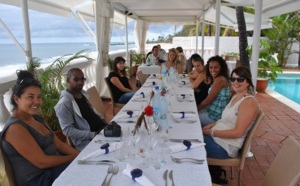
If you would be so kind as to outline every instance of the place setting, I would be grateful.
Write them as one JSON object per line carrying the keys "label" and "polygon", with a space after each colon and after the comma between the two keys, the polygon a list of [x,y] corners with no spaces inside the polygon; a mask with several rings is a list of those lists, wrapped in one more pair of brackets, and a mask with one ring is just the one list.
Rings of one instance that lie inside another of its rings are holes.
{"label": "place setting", "polygon": [[182,102],[194,102],[195,100],[194,95],[190,94],[176,94],[177,101]]}
{"label": "place setting", "polygon": [[118,115],[114,117],[113,121],[117,122],[118,123],[136,123],[137,119],[140,115],[141,111],[135,110],[125,110],[118,113]]}
{"label": "place setting", "polygon": [[172,113],[171,111],[171,116],[174,122],[175,121],[177,123],[181,122],[192,123],[196,122],[197,120],[198,114],[194,113],[196,112],[188,111],[173,111]]}
{"label": "place setting", "polygon": [[150,98],[150,93],[151,95],[150,91],[148,92],[141,92],[137,93],[132,97],[131,101],[136,102],[148,102]]}
{"label": "place setting", "polygon": [[178,82],[178,86],[181,87],[190,87],[191,85],[192,84],[188,81],[190,80],[184,80],[180,79]]}

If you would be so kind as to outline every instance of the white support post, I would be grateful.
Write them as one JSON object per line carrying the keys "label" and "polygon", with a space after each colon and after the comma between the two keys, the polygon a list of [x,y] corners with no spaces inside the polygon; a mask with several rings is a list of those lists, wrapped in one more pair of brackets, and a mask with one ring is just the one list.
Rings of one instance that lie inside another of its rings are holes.
{"label": "white support post", "polygon": [[126,61],[129,62],[129,58],[128,45],[128,28],[127,19],[127,15],[125,15],[125,34],[126,38],[125,36],[126,43],[125,41],[126,51]]}
{"label": "white support post", "polygon": [[257,71],[258,67],[259,51],[260,40],[261,28],[262,10],[263,0],[255,0],[255,9],[254,22],[254,26],[252,50],[251,63],[250,62],[252,77],[254,86],[256,87]]}
{"label": "white support post", "polygon": [[201,55],[204,60],[204,43],[205,45],[204,41],[205,37],[204,36],[205,29],[204,31],[205,25],[205,13],[204,11],[202,22],[201,34],[202,36],[202,51]]}
{"label": "white support post", "polygon": [[216,14],[216,23],[215,38],[215,55],[218,55],[219,51],[219,45],[220,29],[220,16],[221,12],[220,14],[221,11],[220,10],[221,0],[216,0],[216,6],[215,4]]}
{"label": "white support post", "polygon": [[24,28],[25,45],[26,61],[28,62],[32,60],[32,53],[31,40],[29,24],[28,7],[28,5],[27,0],[22,0],[22,13]]}
{"label": "white support post", "polygon": [[198,39],[199,25],[199,20],[197,17],[196,24],[196,53],[198,53]]}

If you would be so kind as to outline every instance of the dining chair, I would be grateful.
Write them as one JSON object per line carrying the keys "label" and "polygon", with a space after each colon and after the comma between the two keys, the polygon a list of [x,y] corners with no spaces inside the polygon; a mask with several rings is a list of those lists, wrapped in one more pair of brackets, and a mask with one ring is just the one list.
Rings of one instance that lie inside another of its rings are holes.
{"label": "dining chair", "polygon": [[238,185],[241,185],[241,173],[244,167],[244,165],[248,150],[250,146],[252,139],[253,136],[257,128],[261,122],[264,116],[264,113],[260,110],[257,118],[255,122],[249,131],[247,136],[246,137],[243,145],[239,152],[239,153],[238,157],[226,159],[208,158],[207,159],[208,165],[221,166],[230,166],[231,168],[231,177],[233,180],[233,167],[238,167]]}
{"label": "dining chair", "polygon": [[[1,178],[0,176],[0,185],[2,185],[15,186],[16,184],[14,178],[14,176],[12,168],[9,160],[6,154],[3,149],[2,143],[2,139],[0,136],[0,172],[4,173],[4,176],[3,174]],[[0,135],[1,137],[1,132]]]}
{"label": "dining chair", "polygon": [[106,122],[110,122],[111,121],[113,117],[106,114],[106,109],[107,109],[104,104],[95,86],[91,87],[87,90],[87,91],[89,98],[89,100],[91,104],[96,110],[99,113],[104,117]]}
{"label": "dining chair", "polygon": [[266,174],[263,182],[263,186],[295,186],[300,180],[300,144],[296,141],[294,137],[290,136],[283,142],[284,144],[276,156],[268,170]]}
{"label": "dining chair", "polygon": [[141,84],[141,86],[144,84],[148,77],[149,76],[145,74],[141,71],[138,71],[137,74],[139,80]]}
{"label": "dining chair", "polygon": [[112,90],[109,82],[109,78],[107,77],[104,78],[104,79],[110,94],[111,98],[112,105],[113,109],[112,107],[113,112],[113,116],[115,116],[115,107],[123,108],[121,107],[125,106],[125,104],[117,103],[115,99],[114,101],[114,98]]}

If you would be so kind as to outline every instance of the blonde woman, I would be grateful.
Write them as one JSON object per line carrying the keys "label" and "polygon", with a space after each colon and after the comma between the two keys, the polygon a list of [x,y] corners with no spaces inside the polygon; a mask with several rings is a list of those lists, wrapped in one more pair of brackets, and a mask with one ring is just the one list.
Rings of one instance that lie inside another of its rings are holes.
{"label": "blonde woman", "polygon": [[168,71],[172,66],[175,70],[176,69],[177,61],[178,61],[177,56],[177,52],[175,48],[170,48],[172,49],[169,49],[168,57],[166,63],[166,67]]}

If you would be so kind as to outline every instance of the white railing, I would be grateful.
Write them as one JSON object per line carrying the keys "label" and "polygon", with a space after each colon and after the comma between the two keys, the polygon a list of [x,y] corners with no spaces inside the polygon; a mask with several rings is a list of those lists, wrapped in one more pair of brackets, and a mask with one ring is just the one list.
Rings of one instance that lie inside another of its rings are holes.
{"label": "white railing", "polygon": [[[14,86],[16,79],[16,74],[14,73],[6,77],[1,77],[0,86],[0,99],[1,97],[0,104],[0,130],[1,132],[3,128],[5,123],[10,115],[9,110],[8,112],[9,104],[6,108],[5,101],[8,105],[10,102],[10,96],[3,96]],[[85,75],[85,76],[88,80],[85,85],[84,89],[94,86],[96,82],[95,80],[96,60],[97,54],[98,53],[94,52],[90,54],[90,58],[96,59],[92,62],[89,62],[86,60],[81,59],[72,61],[71,63],[64,68],[63,73],[64,74],[70,69],[75,67],[78,68],[82,69]],[[110,58],[113,59],[118,56],[123,56],[124,58],[126,53],[125,50],[120,50],[118,51],[114,51],[109,53]]]}

